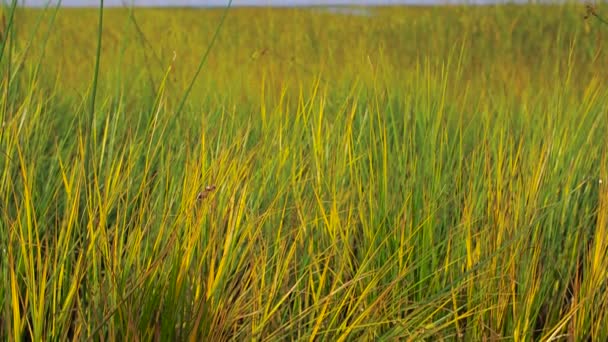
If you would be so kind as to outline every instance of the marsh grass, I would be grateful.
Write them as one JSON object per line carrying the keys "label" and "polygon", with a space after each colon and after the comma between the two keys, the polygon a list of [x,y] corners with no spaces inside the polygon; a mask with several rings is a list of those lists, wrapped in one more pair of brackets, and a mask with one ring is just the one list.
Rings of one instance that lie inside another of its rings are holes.
{"label": "marsh grass", "polygon": [[[302,10],[232,9],[210,53],[201,61],[223,14],[217,11],[105,10],[100,36],[91,25],[102,12],[62,9],[45,11],[4,8],[7,24],[3,32],[0,150],[0,337],[11,340],[93,339],[98,340],[455,340],[607,340],[608,334],[606,282],[607,176],[606,58],[601,28],[583,19],[584,6],[376,9],[371,17],[352,17]],[[198,66],[206,66],[193,84]],[[97,86],[90,84],[98,69]]]}

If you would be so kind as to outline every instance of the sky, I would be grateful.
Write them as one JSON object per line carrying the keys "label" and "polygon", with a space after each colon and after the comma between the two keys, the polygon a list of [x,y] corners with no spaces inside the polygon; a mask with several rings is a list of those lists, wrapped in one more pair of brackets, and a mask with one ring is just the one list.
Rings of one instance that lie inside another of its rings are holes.
{"label": "sky", "polygon": [[[532,1],[520,0],[501,1],[497,0],[233,0],[232,6],[310,6],[329,5],[333,6],[338,5],[400,5],[443,4],[447,3],[452,4],[458,3],[477,4],[485,4],[511,2],[527,3]],[[170,6],[213,7],[222,7],[228,4],[229,0],[104,0],[104,6],[109,7],[113,7],[126,5],[162,7]],[[60,3],[65,7],[96,7],[100,5],[100,0],[64,0]],[[39,7],[49,4],[54,5],[60,0],[18,0],[20,5]],[[10,3],[12,0],[1,0]]]}

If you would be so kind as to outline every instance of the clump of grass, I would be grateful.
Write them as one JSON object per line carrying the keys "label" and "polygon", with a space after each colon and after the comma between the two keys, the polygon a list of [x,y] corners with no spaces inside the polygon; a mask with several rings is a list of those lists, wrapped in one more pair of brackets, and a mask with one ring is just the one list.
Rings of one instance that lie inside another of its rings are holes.
{"label": "clump of grass", "polygon": [[[607,340],[606,280],[606,128],[605,54],[597,40],[601,32],[581,30],[580,7],[552,6],[379,9],[376,17],[346,17],[294,9],[232,9],[212,50],[200,63],[222,13],[216,11],[136,10],[143,20],[134,23],[132,10],[105,10],[101,36],[86,25],[100,13],[86,10],[40,11],[10,7],[14,23],[4,36],[3,78],[1,103],[0,170],[0,336],[7,339],[281,340],[459,340]],[[95,106],[86,96],[94,70],[93,57],[100,61]],[[149,54],[158,55],[164,70],[145,66]],[[89,133],[81,128],[81,118],[93,110]],[[192,77],[203,62],[207,68],[194,85]],[[95,57],[95,43],[94,36],[105,42]],[[154,38],[143,52],[142,36]]]}

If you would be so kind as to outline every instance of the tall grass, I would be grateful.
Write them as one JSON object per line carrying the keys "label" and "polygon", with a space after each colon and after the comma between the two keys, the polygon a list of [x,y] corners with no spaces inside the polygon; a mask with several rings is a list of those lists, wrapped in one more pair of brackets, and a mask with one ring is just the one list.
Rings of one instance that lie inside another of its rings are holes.
{"label": "tall grass", "polygon": [[[608,209],[606,78],[603,27],[585,19],[582,5],[375,9],[370,17],[341,16],[316,9],[232,9],[210,53],[200,62],[223,14],[217,11],[147,10],[104,10],[102,35],[96,36],[97,11],[4,9],[15,21],[3,32],[0,151],[0,337],[10,340],[359,340],[607,340],[608,326],[606,285]],[[94,108],[89,94],[94,60],[101,61]],[[93,112],[89,131],[80,129],[82,118]],[[205,67],[194,84],[191,78],[202,63]]]}

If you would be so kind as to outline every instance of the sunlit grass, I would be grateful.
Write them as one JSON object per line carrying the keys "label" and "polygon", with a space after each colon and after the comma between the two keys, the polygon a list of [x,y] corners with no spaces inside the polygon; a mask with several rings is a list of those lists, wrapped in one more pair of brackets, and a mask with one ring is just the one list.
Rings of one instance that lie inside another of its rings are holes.
{"label": "sunlit grass", "polygon": [[0,337],[10,340],[257,340],[551,340],[600,341],[608,339],[607,252],[607,111],[605,25],[584,17],[585,7],[372,8],[372,16],[347,16],[314,9],[232,9],[181,112],[180,103],[221,19],[222,10],[104,10],[98,84],[94,85],[99,10],[16,10],[12,26],[4,24],[0,104]]}

